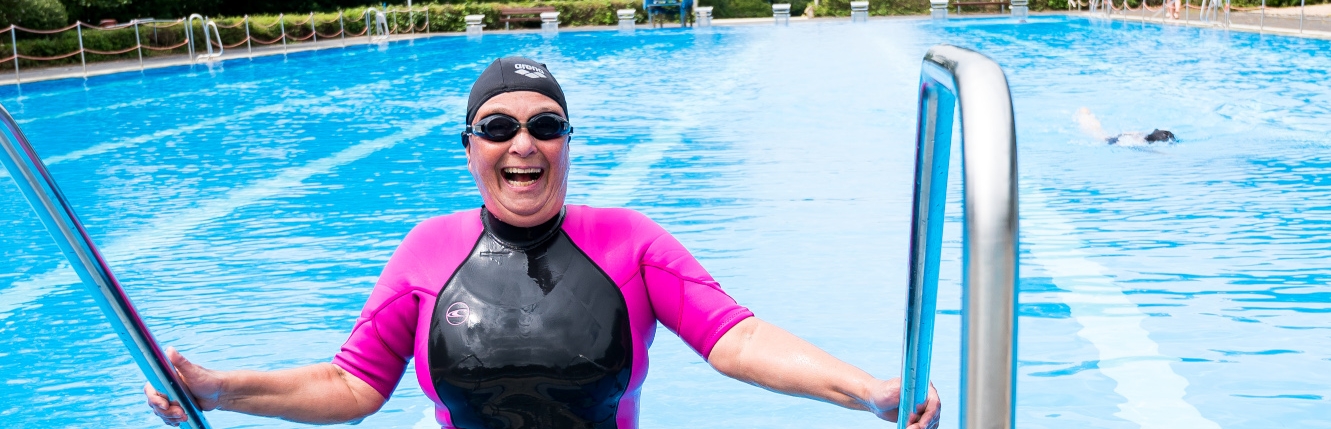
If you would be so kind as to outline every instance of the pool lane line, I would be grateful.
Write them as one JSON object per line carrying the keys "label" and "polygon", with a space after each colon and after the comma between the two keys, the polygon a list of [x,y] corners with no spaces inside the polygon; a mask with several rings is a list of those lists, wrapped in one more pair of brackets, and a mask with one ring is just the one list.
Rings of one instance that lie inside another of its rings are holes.
{"label": "pool lane line", "polygon": [[1098,371],[1116,382],[1115,392],[1125,399],[1115,415],[1147,429],[1202,429],[1221,428],[1218,424],[1202,416],[1199,410],[1185,400],[1189,381],[1172,370],[1170,364],[1181,360],[1160,353],[1158,344],[1152,340],[1141,324],[1147,317],[1115,282],[1110,269],[1091,260],[1081,240],[1076,238],[1077,228],[1054,208],[1050,207],[1045,192],[1027,188],[1021,195],[1021,246],[1033,256],[1025,262],[1034,262],[1046,272],[1057,287],[1065,291],[1052,293],[1071,309],[1072,318],[1084,327],[1077,333],[1097,348],[1099,356]]}
{"label": "pool lane line", "polygon": [[[461,117],[461,112],[451,106],[462,106],[465,99],[458,97],[448,97],[441,105],[449,106],[444,114],[424,119],[412,120],[397,133],[357,143],[329,156],[302,165],[281,170],[274,176],[252,182],[248,186],[233,189],[220,198],[204,201],[192,208],[172,213],[163,213],[152,219],[143,227],[121,234],[100,246],[112,269],[133,263],[137,258],[167,249],[185,239],[187,235],[213,221],[229,215],[238,209],[282,196],[311,177],[328,174],[337,168],[365,158],[378,151],[390,148],[402,142],[436,134],[438,128]],[[46,296],[67,290],[69,286],[82,283],[65,261],[54,269],[13,283],[10,287],[0,290],[0,321],[7,319],[16,310]]]}

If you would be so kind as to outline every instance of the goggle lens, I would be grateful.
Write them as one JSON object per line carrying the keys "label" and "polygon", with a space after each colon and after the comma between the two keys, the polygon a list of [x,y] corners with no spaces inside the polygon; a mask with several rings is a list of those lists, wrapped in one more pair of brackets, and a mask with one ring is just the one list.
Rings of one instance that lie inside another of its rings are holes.
{"label": "goggle lens", "polygon": [[532,137],[541,140],[549,140],[568,135],[572,130],[567,120],[554,113],[543,113],[532,117],[525,124],[508,115],[497,114],[489,116],[477,121],[474,126],[470,127],[470,133],[493,142],[505,142],[515,137],[522,128],[527,128]]}

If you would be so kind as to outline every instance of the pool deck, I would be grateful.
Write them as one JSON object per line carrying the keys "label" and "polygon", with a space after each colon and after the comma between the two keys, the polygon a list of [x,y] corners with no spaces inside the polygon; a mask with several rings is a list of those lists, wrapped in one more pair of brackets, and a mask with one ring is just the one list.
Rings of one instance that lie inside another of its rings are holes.
{"label": "pool deck", "polygon": [[[1228,15],[1229,26],[1224,25],[1227,20],[1225,11],[1221,10],[1216,20],[1208,22],[1200,21],[1200,10],[1180,11],[1180,19],[1168,19],[1157,11],[1148,11],[1142,16],[1142,10],[1122,12],[1116,12],[1109,17],[1114,20],[1119,20],[1129,23],[1139,22],[1160,25],[1182,26],[1247,32],[1254,33],[1331,40],[1331,15],[1331,8],[1308,7],[1307,14],[1301,18],[1298,8],[1269,8],[1264,15],[1258,10],[1244,11],[1232,10]],[[1091,17],[1088,12],[1073,13]],[[1101,17],[1105,15],[1095,14]]]}
{"label": "pool deck", "polygon": [[[186,55],[173,55],[139,60],[122,60],[91,63],[85,66],[77,65],[47,67],[20,71],[17,76],[13,72],[0,73],[0,85],[78,78],[177,66],[206,65],[206,63],[193,61]],[[1331,40],[1331,22],[1325,17],[1331,9],[1325,11],[1310,8],[1310,14],[1305,18],[1301,30],[1298,8],[1268,9],[1264,18],[1253,12],[1232,12],[1228,30]],[[236,48],[227,53],[224,60],[233,60],[371,44],[366,37],[349,38],[257,47],[243,50]],[[1225,15],[1221,12],[1219,23],[1198,21],[1199,13],[1194,11],[1188,19],[1173,20],[1140,15],[1140,12],[1114,13],[1110,19],[1161,25],[1172,25],[1219,29],[1226,29],[1223,23]],[[713,19],[712,26],[773,25],[774,18]],[[466,37],[465,33],[450,32],[446,33],[421,33],[392,35],[390,41],[410,40],[433,37]],[[791,16],[791,24],[848,20],[848,17],[826,17],[810,18],[802,16]],[[561,27],[560,32],[599,31],[616,31],[616,26]],[[928,15],[910,15],[906,16],[871,17],[870,20],[909,20],[928,19]],[[1058,15],[1091,16],[1088,12],[1044,12],[1031,15]],[[540,29],[531,30],[493,31],[485,34],[507,34],[540,33]],[[976,13],[963,15],[967,18],[998,17],[1007,15]],[[637,25],[637,30],[652,30],[648,25]],[[665,28],[677,28],[678,24],[668,23]]]}

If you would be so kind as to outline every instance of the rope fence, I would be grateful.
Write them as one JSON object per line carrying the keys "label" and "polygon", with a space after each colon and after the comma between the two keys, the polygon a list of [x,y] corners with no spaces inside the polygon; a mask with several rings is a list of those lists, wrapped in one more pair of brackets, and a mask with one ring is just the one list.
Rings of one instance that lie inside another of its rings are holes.
{"label": "rope fence", "polygon": [[[296,21],[282,14],[269,24],[255,22],[248,15],[228,25],[205,17],[200,23],[187,23],[185,18],[168,21],[134,19],[128,23],[100,26],[78,21],[62,28],[41,30],[12,25],[0,29],[0,47],[0,63],[0,67],[12,67],[16,83],[22,83],[20,73],[23,67],[41,66],[41,62],[65,61],[78,55],[85,79],[89,54],[108,58],[93,57],[93,61],[105,59],[133,59],[136,52],[142,70],[145,51],[150,56],[172,55],[182,48],[191,54],[200,41],[205,46],[233,49],[245,45],[252,53],[252,44],[269,45],[308,42],[339,38],[377,36],[378,30],[372,32],[367,14],[373,10],[368,8],[353,17],[340,11],[329,20],[311,13]],[[430,12],[428,8],[392,9],[381,12],[391,22],[386,35],[423,32],[429,33]],[[69,52],[49,52],[62,44],[72,45],[71,35],[77,37],[77,48]],[[255,36],[253,29],[270,36],[276,26],[276,38],[267,39]],[[85,29],[103,34],[91,39],[83,33]],[[348,30],[347,23],[362,27],[359,32]],[[49,39],[45,42],[38,40],[43,36]],[[19,32],[30,36],[20,38]],[[19,60],[30,63],[34,64],[22,65]],[[42,53],[33,53],[34,48]]]}
{"label": "rope fence", "polygon": [[[1216,26],[1231,29],[1237,24],[1261,32],[1275,29],[1302,34],[1310,26],[1315,30],[1325,32],[1331,31],[1331,21],[1327,16],[1307,15],[1305,2],[1299,2],[1299,6],[1275,8],[1278,12],[1268,12],[1269,7],[1264,0],[1257,6],[1240,6],[1232,4],[1232,0],[1198,0],[1196,5],[1190,0],[1161,0],[1160,6],[1152,6],[1148,0],[1138,0],[1138,6],[1134,8],[1129,0],[1124,0],[1121,5],[1115,0],[1089,0],[1089,13],[1110,17],[1116,14],[1122,19],[1140,20],[1144,22],[1151,20],[1162,22],[1174,21],[1188,25]],[[1069,10],[1080,9],[1083,5],[1081,0],[1067,0]],[[1129,15],[1129,12],[1140,12],[1139,16]]]}

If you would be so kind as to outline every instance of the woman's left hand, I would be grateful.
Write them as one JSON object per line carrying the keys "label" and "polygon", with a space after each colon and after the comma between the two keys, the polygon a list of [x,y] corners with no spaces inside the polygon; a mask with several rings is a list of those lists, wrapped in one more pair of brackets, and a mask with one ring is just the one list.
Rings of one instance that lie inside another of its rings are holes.
{"label": "woman's left hand", "polygon": [[[880,418],[892,422],[898,422],[900,398],[900,378],[896,378],[889,380],[879,380],[877,385],[871,391],[871,410]],[[941,402],[934,386],[930,382],[929,391],[925,403],[918,406],[915,412],[911,414],[909,429],[934,429],[938,427],[941,410]]]}

